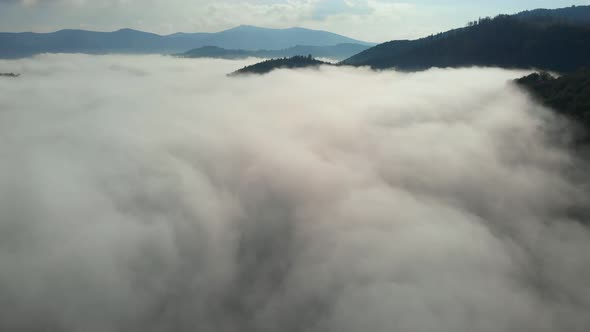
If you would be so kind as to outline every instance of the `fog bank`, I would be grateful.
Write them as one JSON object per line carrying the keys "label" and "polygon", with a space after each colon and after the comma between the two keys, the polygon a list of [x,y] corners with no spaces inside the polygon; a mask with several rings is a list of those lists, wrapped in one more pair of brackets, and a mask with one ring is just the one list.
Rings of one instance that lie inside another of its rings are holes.
{"label": "fog bank", "polygon": [[508,82],[525,73],[495,69],[433,70],[411,74],[328,67],[319,70],[279,71],[263,76],[229,78],[224,75],[247,64],[243,61],[177,59],[168,57],[48,55],[16,61],[0,61],[0,72],[21,72],[21,78],[0,81],[0,330],[86,332],[215,331],[452,332],[589,331],[590,322],[590,244],[587,182],[576,175],[585,165],[561,145],[564,124]]}

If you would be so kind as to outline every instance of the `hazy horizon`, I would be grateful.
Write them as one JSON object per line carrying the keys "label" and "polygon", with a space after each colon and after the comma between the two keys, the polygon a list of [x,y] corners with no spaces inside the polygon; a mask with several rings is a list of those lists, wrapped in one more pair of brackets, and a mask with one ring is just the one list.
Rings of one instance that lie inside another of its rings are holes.
{"label": "hazy horizon", "polygon": [[93,2],[82,0],[1,0],[0,5],[0,32],[48,32],[66,29],[82,29],[96,31],[113,31],[128,28],[164,35],[179,32],[218,32],[242,25],[251,25],[269,28],[283,28],[298,27],[328,31],[369,42],[381,42],[397,39],[413,39],[462,26],[467,22],[483,16],[494,16],[500,14],[510,14],[529,9],[567,7],[573,5],[589,5],[590,1],[572,0],[568,1],[558,0],[496,1],[496,2],[456,0],[443,4],[438,1],[418,0],[401,2],[386,0],[258,0],[242,1],[230,0],[218,1],[200,0],[196,1],[182,0],[152,0],[148,3],[138,0]]}

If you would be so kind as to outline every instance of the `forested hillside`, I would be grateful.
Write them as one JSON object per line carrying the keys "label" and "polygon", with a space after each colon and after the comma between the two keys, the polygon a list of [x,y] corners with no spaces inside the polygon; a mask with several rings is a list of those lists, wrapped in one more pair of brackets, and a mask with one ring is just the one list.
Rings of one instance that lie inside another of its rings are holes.
{"label": "forested hillside", "polygon": [[318,67],[322,65],[332,65],[329,63],[325,62],[315,59],[310,55],[308,56],[296,56],[289,58],[284,58],[268,60],[249,66],[243,68],[231,74],[231,75],[252,74],[263,74],[268,73],[276,69],[288,68],[291,69],[295,68],[312,67]]}
{"label": "forested hillside", "polygon": [[544,104],[560,113],[565,115],[586,126],[590,129],[590,69],[584,68],[572,73],[559,77],[555,77],[546,72],[535,73],[517,80],[517,84],[527,89],[540,101]]}
{"label": "forested hillside", "polygon": [[565,72],[572,71],[582,66],[590,64],[590,24],[565,22],[554,17],[523,19],[516,16],[501,15],[495,18],[486,18],[471,22],[466,27],[411,41],[393,41],[375,46],[342,62],[342,64],[358,66],[368,66],[378,69],[390,68],[394,67],[401,70],[419,70],[435,67],[492,66],[507,68],[533,68]]}

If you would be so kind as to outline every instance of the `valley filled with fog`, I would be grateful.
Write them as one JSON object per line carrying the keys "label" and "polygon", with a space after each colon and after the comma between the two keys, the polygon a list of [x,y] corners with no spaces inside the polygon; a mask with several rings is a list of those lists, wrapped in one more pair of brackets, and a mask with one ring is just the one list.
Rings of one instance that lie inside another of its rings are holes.
{"label": "valley filled with fog", "polygon": [[218,331],[449,332],[586,331],[590,323],[590,247],[587,164],[566,146],[571,139],[569,124],[538,104],[511,82],[529,72],[497,69],[432,69],[417,74],[331,66],[300,70],[279,70],[263,76],[226,77],[233,71],[253,62],[144,56],[40,55],[29,59],[0,61],[0,72],[19,72],[21,77],[0,80],[0,330],[90,332],[119,331]]}

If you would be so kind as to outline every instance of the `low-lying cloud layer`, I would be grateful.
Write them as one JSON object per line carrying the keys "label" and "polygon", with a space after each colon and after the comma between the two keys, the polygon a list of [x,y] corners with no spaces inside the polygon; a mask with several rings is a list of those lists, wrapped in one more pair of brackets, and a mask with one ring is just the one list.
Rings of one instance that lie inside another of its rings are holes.
{"label": "low-lying cloud layer", "polygon": [[22,77],[0,81],[0,330],[88,332],[119,331],[314,331],[357,332],[587,331],[590,326],[590,235],[585,225],[587,190],[575,173],[583,164],[555,142],[553,133],[558,121],[507,82],[523,73],[491,69],[435,70],[412,74],[326,67],[318,71],[279,71],[263,77],[228,78],[223,75],[245,64],[240,62],[149,57],[54,55],[25,60],[0,62],[0,71],[22,71]]}

